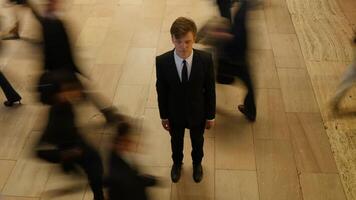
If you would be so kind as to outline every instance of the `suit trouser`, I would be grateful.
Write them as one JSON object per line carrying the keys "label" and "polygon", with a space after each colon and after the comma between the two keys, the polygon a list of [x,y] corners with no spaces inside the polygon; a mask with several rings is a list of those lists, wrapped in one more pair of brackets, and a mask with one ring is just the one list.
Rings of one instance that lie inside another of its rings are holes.
{"label": "suit trouser", "polygon": [[[204,138],[203,134],[204,136],[205,123],[203,123],[203,124],[191,127],[190,130],[190,136],[192,148],[191,154],[193,162],[193,165],[200,164],[204,155],[203,150]],[[172,158],[174,163],[179,165],[182,163],[184,155],[183,156],[184,136],[185,127],[183,126],[176,126],[172,125],[170,130],[171,140]]]}
{"label": "suit trouser", "polygon": [[20,96],[11,85],[7,79],[6,78],[4,74],[0,71],[0,86],[2,89],[8,101],[12,101],[17,100],[21,98]]}
{"label": "suit trouser", "polygon": [[87,175],[89,182],[91,188],[93,192],[95,200],[104,200],[103,192],[102,187],[103,189],[103,167],[101,159],[99,155],[92,147],[86,146],[74,147],[82,149],[83,153],[81,156],[70,161],[63,163],[61,157],[61,152],[65,149],[45,150],[41,150],[37,151],[37,156],[42,159],[52,163],[60,163],[63,165],[70,165],[77,164],[84,170]]}
{"label": "suit trouser", "polygon": [[223,59],[219,59],[219,63],[218,74],[224,74],[229,76],[232,77],[234,76],[243,81],[247,89],[247,93],[245,98],[244,101],[244,105],[249,113],[253,115],[256,115],[256,111],[255,98],[253,85],[250,73],[249,65],[247,61],[243,61],[240,63],[236,63]]}

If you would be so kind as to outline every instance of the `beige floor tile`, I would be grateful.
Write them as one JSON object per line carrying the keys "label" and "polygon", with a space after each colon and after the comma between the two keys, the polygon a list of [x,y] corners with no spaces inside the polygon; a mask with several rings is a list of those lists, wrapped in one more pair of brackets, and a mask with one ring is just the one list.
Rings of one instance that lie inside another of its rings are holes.
{"label": "beige floor tile", "polygon": [[215,194],[214,193],[215,178],[214,161],[214,141],[211,139],[205,139],[204,148],[204,157],[202,162],[203,170],[203,180],[199,184],[195,183],[192,177],[192,167],[190,155],[190,141],[186,137],[185,141],[186,145],[185,146],[185,153],[184,164],[182,167],[182,172],[180,180],[178,183],[172,185],[172,200],[209,200],[214,199]]}
{"label": "beige floor tile", "polygon": [[253,133],[255,139],[289,139],[289,131],[285,111],[281,91],[278,89],[259,89],[256,91],[257,95],[257,116],[256,121],[253,125]]}
{"label": "beige floor tile", "polygon": [[277,69],[282,90],[282,94],[284,102],[286,112],[320,112],[316,102],[311,83],[310,83],[308,75],[305,69]]}
{"label": "beige floor tile", "polygon": [[252,130],[252,128],[249,122],[242,120],[242,116],[238,116],[236,111],[232,111],[224,113],[219,113],[216,117],[216,125],[213,130],[215,137],[215,169],[228,169],[251,170],[256,170]]}
{"label": "beige floor tile", "polygon": [[2,135],[2,139],[0,141],[0,159],[17,159],[19,156],[24,146],[28,136],[34,124],[36,117],[37,109],[33,106],[23,105],[17,109],[10,109],[5,107],[1,107],[0,110],[1,115],[0,122],[1,131]]}
{"label": "beige floor tile", "polygon": [[297,36],[294,34],[270,34],[271,42],[276,63],[276,67],[289,68],[305,68],[305,65],[303,56],[300,49],[300,45]]}
{"label": "beige floor tile", "polygon": [[11,195],[29,197],[39,197],[42,193],[44,189],[53,165],[44,162],[36,159],[34,159],[33,151],[34,145],[37,142],[41,132],[32,131],[29,135],[29,137],[26,137],[26,141],[25,145],[21,149],[21,153],[2,191],[4,195]]}
{"label": "beige floor tile", "polygon": [[287,7],[273,6],[274,7],[269,7],[265,8],[266,22],[268,29],[269,33],[295,33],[294,27],[290,15],[289,11]]}
{"label": "beige floor tile", "polygon": [[91,17],[107,17],[111,18],[115,16],[116,14],[116,4],[106,3],[108,4],[95,4],[95,8],[91,14],[92,14]]}
{"label": "beige floor tile", "polygon": [[157,92],[156,89],[156,73],[155,66],[153,70],[153,71],[150,83],[149,94],[148,99],[146,104],[146,108],[158,108]]}
{"label": "beige floor tile", "polygon": [[122,31],[112,31],[108,33],[103,41],[102,45],[97,49],[97,53],[95,56],[95,63],[98,64],[113,64],[120,65],[124,63],[129,50],[129,46],[133,33]]}
{"label": "beige floor tile", "polygon": [[277,200],[292,199],[302,199],[299,184],[296,168],[293,156],[293,152],[292,147],[289,141],[281,140],[255,140],[257,171],[258,181],[259,185],[260,199],[273,199]]}
{"label": "beige floor tile", "polygon": [[268,34],[268,31],[265,19],[252,19],[248,21],[249,39],[249,48],[254,50],[257,49],[262,49],[266,50],[271,49],[271,46]]}
{"label": "beige floor tile", "polygon": [[0,160],[0,169],[1,167],[0,176],[0,191],[1,191],[12,171],[16,163],[16,161],[14,160]]}
{"label": "beige floor tile", "polygon": [[119,5],[127,5],[125,4],[132,5],[132,4],[135,5],[141,5],[143,2],[143,0],[119,0]]}
{"label": "beige floor tile", "polygon": [[352,11],[354,12],[344,12],[345,15],[349,22],[349,23],[354,31],[356,31],[356,11]]}
{"label": "beige floor tile", "polygon": [[264,2],[264,6],[267,7],[287,7],[287,5],[286,0],[265,0]]}
{"label": "beige floor tile", "polygon": [[[341,79],[343,74],[346,70],[349,63],[347,62],[307,62],[308,70],[312,85],[314,89],[316,98],[320,107],[323,112],[327,110],[331,100],[336,91],[336,89]],[[345,97],[343,101],[341,106],[347,105],[349,103],[353,101],[349,98]]]}
{"label": "beige floor tile", "polygon": [[216,98],[217,110],[233,110],[237,111],[237,107],[238,105],[243,103],[243,100],[246,94],[245,88],[243,88],[243,84],[241,82],[235,81],[234,85],[228,85],[216,84]]}
{"label": "beige floor tile", "polygon": [[82,177],[76,177],[65,174],[58,168],[57,170],[53,170],[49,177],[45,187],[44,191],[41,196],[41,200],[55,200],[73,200],[82,199],[85,193],[85,190],[87,186],[87,180],[84,174]]}
{"label": "beige floor tile", "polygon": [[93,88],[89,88],[96,92],[98,92],[106,98],[112,103],[112,101],[115,95],[118,84],[118,82],[121,76],[122,72],[122,66],[118,65],[95,65],[93,68],[91,75],[91,81],[93,85]]}
{"label": "beige floor tile", "polygon": [[114,98],[113,105],[118,107],[119,111],[127,115],[134,117],[142,117],[142,116],[144,112],[145,104],[147,99],[148,91],[148,85],[119,85],[117,88],[116,95]]}
{"label": "beige floor tile", "polygon": [[215,191],[215,199],[218,200],[259,200],[259,195],[257,181],[257,176],[255,171],[246,171],[224,170],[216,170],[215,174],[216,180]]}
{"label": "beige floor tile", "polygon": [[288,122],[291,133],[291,138],[295,155],[298,171],[302,172],[331,172],[338,173],[332,152],[330,148],[330,144],[327,137],[320,114],[298,113],[295,114],[289,113],[287,114]]}
{"label": "beige floor tile", "polygon": [[[350,61],[353,57],[352,50],[350,46],[350,38],[352,38],[353,33],[352,29],[348,24],[348,22],[346,18],[342,16],[328,15],[328,11],[322,14],[316,14],[315,12],[305,11],[305,12],[292,15],[292,19],[294,23],[299,42],[300,42],[302,52],[306,60],[313,61]],[[306,1],[299,1],[300,3],[304,3]],[[324,9],[319,8],[318,10],[323,11]]]}
{"label": "beige floor tile", "polygon": [[123,73],[120,79],[119,85],[120,84],[121,85],[126,84],[124,85],[131,84],[143,84],[147,85],[150,83],[153,71],[155,60],[156,49],[154,48],[130,48],[124,65],[123,68]]}
{"label": "beige floor tile", "polygon": [[153,187],[149,187],[147,191],[148,195],[150,198],[148,199],[165,200],[169,200],[171,195],[171,185],[172,185],[169,175],[170,177],[170,172],[171,168],[169,167],[145,167],[142,172],[145,173],[155,176],[158,180],[159,181],[158,185],[157,185]]}
{"label": "beige floor tile", "polygon": [[355,11],[356,11],[356,7],[355,3],[351,0],[337,0],[337,1],[344,12]]}
{"label": "beige floor tile", "polygon": [[1,196],[3,200],[40,200],[40,198],[23,197],[17,196]]}
{"label": "beige floor tile", "polygon": [[143,17],[149,19],[153,18],[154,19],[163,19],[163,17],[165,10],[166,5],[161,3],[155,3],[145,0],[143,3],[143,8],[142,6],[143,13]]}
{"label": "beige floor tile", "polygon": [[174,45],[172,43],[171,35],[169,31],[165,31],[167,32],[161,32],[160,35],[158,43],[157,51],[156,54],[157,56],[162,54],[168,51],[170,51],[174,49]]}
{"label": "beige floor tile", "polygon": [[73,0],[73,3],[76,4],[93,4],[97,1],[95,0]]}
{"label": "beige floor tile", "polygon": [[79,35],[76,44],[77,47],[86,48],[96,48],[100,46],[103,42],[105,40],[107,31],[111,21],[112,20],[108,17],[89,17],[85,23],[85,25]]}
{"label": "beige floor tile", "polygon": [[17,161],[17,162],[6,184],[3,189],[3,194],[8,195],[13,195],[33,197],[39,197],[42,193],[45,187],[52,165],[36,160],[30,159],[21,159]]}
{"label": "beige floor tile", "polygon": [[152,118],[148,118],[150,116],[153,114],[153,110],[151,114],[147,113],[147,119],[145,116],[143,128],[143,132],[138,149],[138,153],[139,152],[143,153],[142,160],[142,165],[147,166],[151,166],[170,167],[172,163],[171,156],[171,151],[170,136],[168,132],[163,129],[160,125],[160,121],[159,116]]}
{"label": "beige floor tile", "polygon": [[163,20],[162,25],[161,31],[164,32],[169,32],[171,26],[175,19],[182,16],[185,17],[189,17],[192,15],[193,9],[191,6],[187,5],[175,5],[169,4],[167,3]]}
{"label": "beige floor tile", "polygon": [[249,53],[250,58],[251,74],[252,78],[253,76],[254,86],[256,88],[280,88],[279,83],[274,56],[273,57],[273,52],[270,50],[251,50]]}
{"label": "beige floor tile", "polygon": [[138,47],[155,48],[157,45],[160,34],[162,20],[161,19],[149,18],[142,18],[144,19],[138,21],[138,25],[136,30],[134,34],[130,45],[133,47]]}
{"label": "beige floor tile", "polygon": [[301,182],[301,186],[303,193],[303,199],[308,200],[332,200],[336,199],[341,200],[346,199],[340,180],[339,175],[337,174],[318,174],[306,173],[302,173],[300,178]]}

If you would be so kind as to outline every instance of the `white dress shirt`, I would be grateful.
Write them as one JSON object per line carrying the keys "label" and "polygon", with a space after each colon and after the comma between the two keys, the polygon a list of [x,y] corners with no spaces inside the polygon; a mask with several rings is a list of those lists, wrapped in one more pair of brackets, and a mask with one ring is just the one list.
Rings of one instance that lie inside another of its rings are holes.
{"label": "white dress shirt", "polygon": [[177,53],[176,54],[176,50],[174,50],[174,57],[176,66],[180,80],[181,82],[182,80],[182,76],[183,60],[187,61],[186,62],[188,75],[188,81],[190,76],[192,66],[193,54],[193,50],[190,56],[185,59],[179,57]]}

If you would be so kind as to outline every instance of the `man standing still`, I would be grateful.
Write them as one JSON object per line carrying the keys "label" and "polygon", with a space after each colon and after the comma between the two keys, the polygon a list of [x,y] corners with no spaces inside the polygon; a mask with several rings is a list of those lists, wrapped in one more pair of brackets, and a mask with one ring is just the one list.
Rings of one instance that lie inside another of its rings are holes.
{"label": "man standing still", "polygon": [[173,23],[170,30],[172,41],[175,47],[174,49],[161,55],[156,57],[156,72],[157,80],[156,85],[160,115],[164,129],[170,132],[173,164],[171,171],[171,178],[174,183],[178,182],[180,178],[181,169],[183,158],[183,152],[184,132],[185,128],[190,129],[190,137],[192,146],[192,150],[191,154],[193,162],[193,178],[196,183],[201,182],[203,175],[203,171],[201,163],[203,157],[204,129],[210,129],[214,125],[216,101],[213,63],[211,55],[205,52],[199,50],[193,49],[197,30],[195,23],[190,19],[183,17],[179,17]]}

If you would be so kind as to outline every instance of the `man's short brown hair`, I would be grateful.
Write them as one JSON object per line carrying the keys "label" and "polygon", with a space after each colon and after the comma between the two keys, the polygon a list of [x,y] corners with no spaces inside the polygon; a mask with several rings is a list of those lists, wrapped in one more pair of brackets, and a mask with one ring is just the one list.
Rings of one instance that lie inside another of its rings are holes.
{"label": "man's short brown hair", "polygon": [[189,32],[192,32],[194,37],[195,37],[197,32],[197,28],[195,22],[191,19],[184,17],[178,17],[173,23],[170,29],[170,32],[172,36],[173,36],[177,39],[179,39],[185,35]]}

